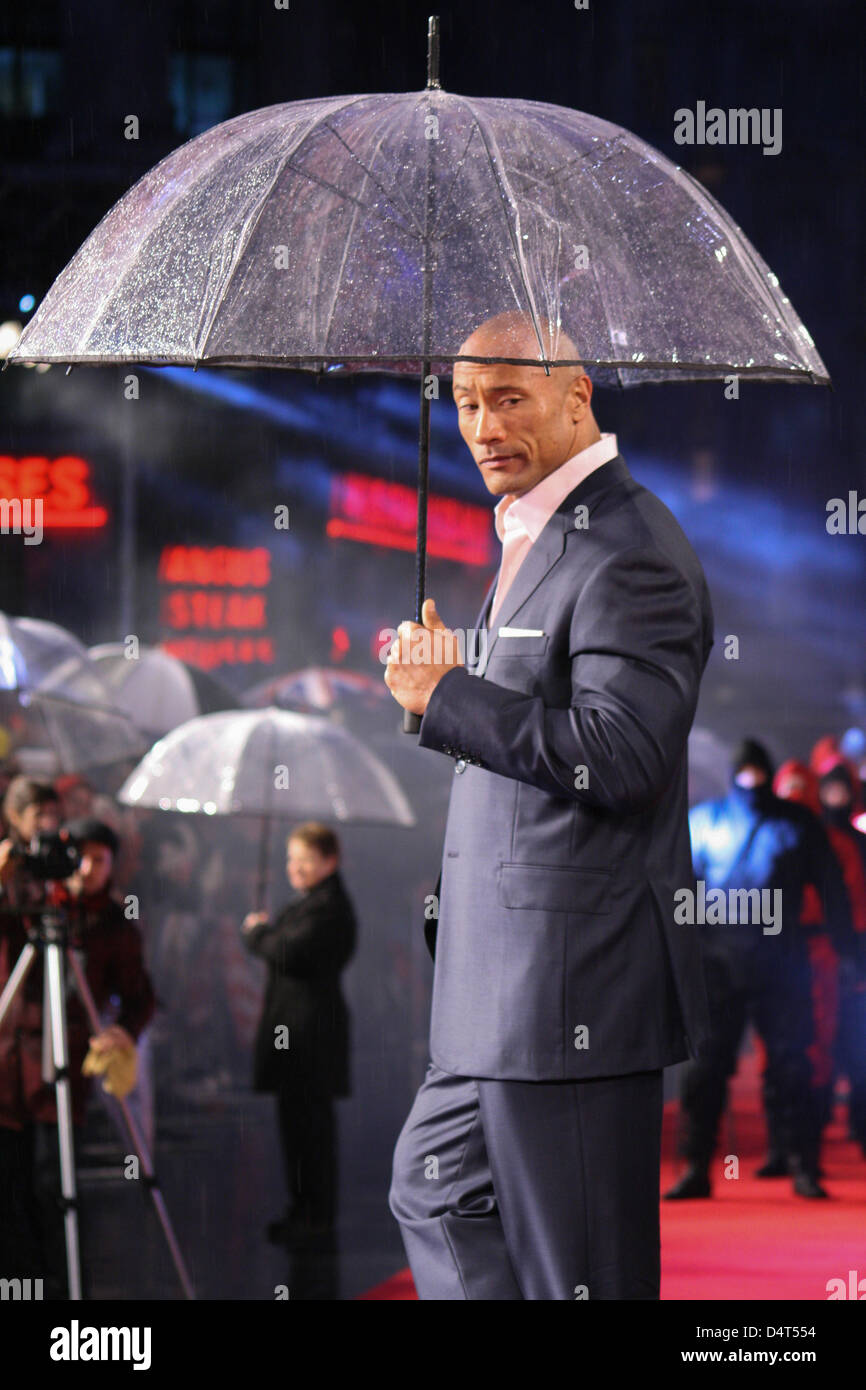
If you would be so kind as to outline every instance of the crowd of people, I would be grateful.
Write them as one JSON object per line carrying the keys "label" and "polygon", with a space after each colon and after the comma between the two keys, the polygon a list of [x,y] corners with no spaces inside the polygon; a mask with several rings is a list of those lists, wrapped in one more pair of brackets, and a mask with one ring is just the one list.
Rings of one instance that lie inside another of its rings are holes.
{"label": "crowd of people", "polygon": [[[256,854],[232,854],[237,881],[227,884],[219,847],[204,845],[180,818],[134,815],[77,775],[46,782],[17,774],[5,779],[0,832],[0,991],[7,985],[28,943],[38,944],[32,965],[14,993],[0,1028],[0,1275],[43,1280],[45,1298],[64,1298],[68,1290],[54,1073],[47,1052],[41,927],[62,923],[63,942],[79,953],[99,1021],[92,1022],[74,984],[67,978],[68,1072],[76,1157],[93,1095],[91,1076],[101,1076],[107,1095],[126,1099],[152,1154],[156,1103],[177,1094],[206,1103],[209,1094],[234,1086],[274,1093],[289,1203],[267,1230],[271,1238],[332,1232],[336,1217],[336,1132],[332,1098],[349,1093],[349,1021],[338,978],[354,949],[356,919],[339,872],[340,848],[335,832],[315,821],[293,827],[287,845],[286,872],[295,899],[270,921],[266,913],[248,914]],[[233,848],[248,834],[252,827],[234,826]]]}
{"label": "crowd of people", "polygon": [[735,896],[735,904],[769,907],[773,920],[764,912],[726,913],[699,926],[712,1023],[711,1044],[702,1057],[686,1064],[682,1073],[680,1152],[689,1161],[685,1173],[665,1195],[669,1200],[708,1197],[712,1195],[712,1165],[730,1077],[735,1073],[745,1024],[752,1023],[764,1053],[763,1096],[769,1151],[756,1175],[765,1179],[791,1176],[795,1192],[806,1198],[825,1198],[820,1161],[822,1135],[831,1117],[837,1079],[847,1079],[848,1130],[866,1157],[866,843],[863,788],[858,767],[829,735],[817,741],[806,764],[790,758],[775,769],[765,746],[747,738],[733,756],[728,794],[693,807],[689,818],[694,872],[705,891]]}

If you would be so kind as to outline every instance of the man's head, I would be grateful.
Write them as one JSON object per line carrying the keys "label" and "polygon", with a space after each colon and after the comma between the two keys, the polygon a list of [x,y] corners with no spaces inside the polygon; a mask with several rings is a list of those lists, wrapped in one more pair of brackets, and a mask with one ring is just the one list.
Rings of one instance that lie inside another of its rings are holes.
{"label": "man's head", "polygon": [[110,827],[97,819],[88,817],[71,822],[68,827],[69,833],[78,848],[81,857],[79,868],[68,882],[72,893],[85,897],[92,897],[102,892],[108,885],[111,879],[115,857],[119,847],[118,837]]}
{"label": "man's head", "polygon": [[38,834],[53,834],[58,830],[61,818],[61,805],[57,794],[51,785],[42,783],[23,776],[17,776],[9,783],[3,802],[3,812],[6,820],[22,842],[28,843]]}
{"label": "man's head", "polygon": [[[592,383],[581,366],[553,367],[546,373],[543,366],[472,362],[456,362],[453,373],[453,390],[460,431],[480,470],[489,491],[496,496],[523,494],[577,453],[601,437],[591,407]],[[460,346],[459,355],[483,357],[541,358],[538,338],[529,315],[516,311],[498,315],[482,324]],[[543,355],[576,360],[579,356],[572,340],[562,331],[554,347],[549,330],[542,329]]]}
{"label": "man's head", "polygon": [[337,869],[339,862],[339,845],[336,834],[323,823],[310,821],[295,827],[287,840],[286,874],[292,887],[300,891],[308,891]]}
{"label": "man's head", "polygon": [[853,779],[850,770],[844,763],[840,762],[823,775],[819,781],[819,794],[822,805],[829,810],[847,813],[853,809],[854,795]]}
{"label": "man's head", "polygon": [[751,788],[771,782],[774,770],[771,758],[765,747],[754,739],[745,739],[732,757],[732,773],[734,783],[740,787]]}

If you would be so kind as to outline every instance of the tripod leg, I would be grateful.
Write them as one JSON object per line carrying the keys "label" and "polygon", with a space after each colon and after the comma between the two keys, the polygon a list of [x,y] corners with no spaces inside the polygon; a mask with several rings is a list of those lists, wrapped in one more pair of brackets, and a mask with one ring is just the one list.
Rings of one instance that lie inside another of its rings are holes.
{"label": "tripod leg", "polygon": [[23,948],[5,986],[0,994],[0,1025],[1,1025],[16,992],[23,983],[36,957],[36,949],[29,941]]}
{"label": "tripod leg", "polygon": [[[154,1168],[143,1136],[125,1098],[118,1098],[119,1107],[134,1149],[141,1162],[155,1209],[166,1239],[175,1268],[187,1299],[195,1300],[195,1293],[178,1244],[162,1193],[156,1180]],[[100,1019],[81,962],[73,950],[69,950],[68,958],[78,991],[94,1033],[100,1032]]]}
{"label": "tripod leg", "polygon": [[77,1200],[72,1133],[72,1111],[68,1067],[68,1049],[62,955],[60,945],[50,940],[45,947],[45,982],[53,1052],[62,1191],[65,1205],[64,1220],[66,1240],[69,1295],[71,1301],[78,1301],[82,1298],[78,1236]]}

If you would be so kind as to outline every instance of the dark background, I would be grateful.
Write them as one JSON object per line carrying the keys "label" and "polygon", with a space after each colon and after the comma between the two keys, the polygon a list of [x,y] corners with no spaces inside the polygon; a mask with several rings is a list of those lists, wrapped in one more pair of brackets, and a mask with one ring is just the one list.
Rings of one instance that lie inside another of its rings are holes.
{"label": "dark background", "polygon": [[[688,0],[574,5],[480,2],[440,6],[443,87],[459,93],[536,99],[583,109],[630,129],[685,167],[722,202],[776,273],[829,368],[833,390],[742,382],[739,401],[725,401],[721,383],[651,386],[594,397],[600,428],[615,431],[632,473],[668,501],[701,556],[713,595],[717,633],[692,742],[696,790],[703,793],[724,779],[726,747],[745,732],[766,739],[776,756],[805,755],[816,736],[866,722],[866,536],[829,536],[825,526],[827,500],[866,488],[864,102],[866,90],[862,5],[844,0],[693,4]],[[269,547],[273,563],[267,610],[275,662],[224,665],[216,673],[238,692],[278,672],[329,660],[382,676],[374,652],[377,629],[412,616],[412,554],[325,536],[332,477],[353,470],[412,486],[416,468],[417,394],[413,385],[381,378],[323,381],[284,372],[140,370],[141,400],[124,402],[121,368],[30,371],[15,367],[0,376],[0,455],[82,456],[91,464],[94,493],[110,515],[100,532],[50,532],[38,548],[2,536],[0,609],[61,622],[90,644],[136,632],[145,643],[169,638],[156,570],[164,545]],[[8,7],[0,25],[0,321],[27,321],[20,297],[40,298],[103,214],[156,161],[199,131],[248,109],[330,93],[417,90],[425,84],[427,4],[271,3],[57,3]],[[404,742],[393,763],[423,809],[418,829],[393,838],[369,829],[345,833],[346,878],[359,906],[363,942],[348,979],[356,1020],[356,1093],[343,1107],[348,1295],[400,1265],[399,1241],[384,1204],[391,1147],[424,1066],[429,965],[419,947],[417,909],[435,879],[451,764]],[[252,1195],[236,1173],[208,1208],[185,1201],[195,1177],[179,1140],[175,1204],[185,1207],[187,1244],[213,1236],[230,1205],[233,1259],[217,1270],[203,1257],[200,1275],[212,1296],[267,1297],[268,1268],[255,1265],[259,1222],[281,1195],[273,1148],[254,1160],[270,1172]],[[775,157],[754,146],[681,147],[673,143],[674,111],[700,101],[723,107],[783,108],[783,146]],[[433,405],[431,490],[483,507],[491,502],[458,435],[448,394]],[[430,558],[427,585],[447,623],[470,625],[496,564],[492,522],[489,565]],[[246,1103],[238,1094],[211,1117],[242,1171],[248,1161],[235,1121]],[[273,507],[290,505],[291,530],[274,534]],[[123,139],[124,117],[139,117],[140,140]],[[725,635],[739,637],[739,661],[724,659]]]}

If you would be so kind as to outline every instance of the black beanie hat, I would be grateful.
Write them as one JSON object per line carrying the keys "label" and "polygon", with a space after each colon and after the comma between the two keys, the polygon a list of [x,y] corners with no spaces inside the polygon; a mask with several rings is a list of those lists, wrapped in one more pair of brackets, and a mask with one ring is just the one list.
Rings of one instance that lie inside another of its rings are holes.
{"label": "black beanie hat", "polygon": [[765,770],[768,780],[772,780],[774,773],[774,766],[769,754],[764,745],[750,738],[745,738],[736,749],[731,759],[731,768],[734,775],[747,765],[761,768]]}
{"label": "black beanie hat", "polygon": [[819,786],[824,787],[827,783],[842,782],[853,799],[855,788],[850,769],[843,762],[839,762],[819,778]]}
{"label": "black beanie hat", "polygon": [[88,842],[98,843],[105,846],[111,850],[113,855],[117,854],[120,844],[119,838],[109,825],[93,817],[83,817],[68,823],[66,827],[73,841],[80,847]]}

